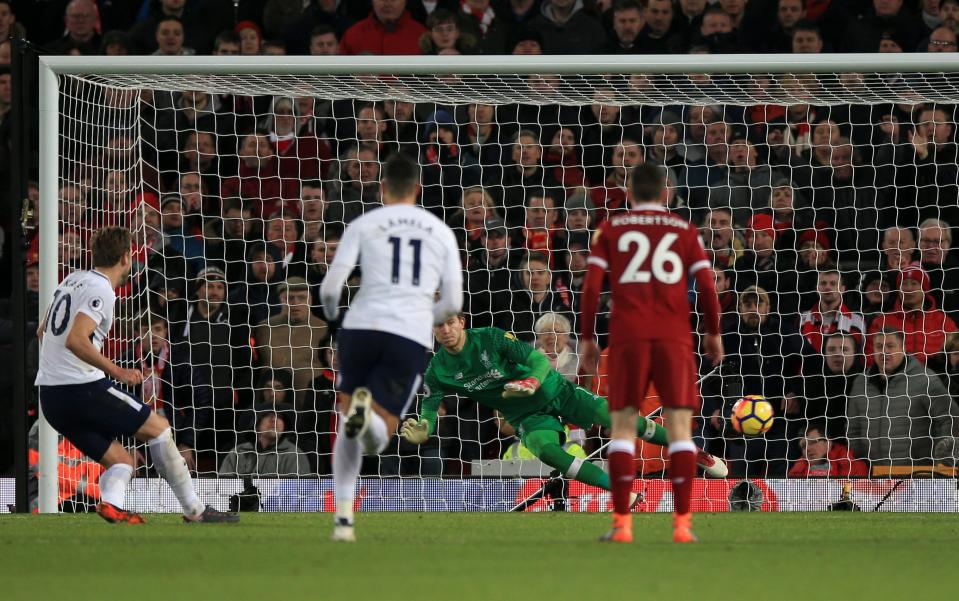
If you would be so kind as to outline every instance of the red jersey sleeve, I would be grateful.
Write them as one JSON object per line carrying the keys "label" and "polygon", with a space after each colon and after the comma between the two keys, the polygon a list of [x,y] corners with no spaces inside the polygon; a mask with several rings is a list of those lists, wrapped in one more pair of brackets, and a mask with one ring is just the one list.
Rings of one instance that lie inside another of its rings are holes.
{"label": "red jersey sleeve", "polygon": [[584,339],[591,340],[595,338],[595,320],[605,275],[609,268],[609,256],[607,243],[608,239],[608,222],[604,222],[596,231],[593,237],[590,248],[590,255],[587,261],[587,273],[582,293],[581,310],[582,315],[581,324],[581,332]]}

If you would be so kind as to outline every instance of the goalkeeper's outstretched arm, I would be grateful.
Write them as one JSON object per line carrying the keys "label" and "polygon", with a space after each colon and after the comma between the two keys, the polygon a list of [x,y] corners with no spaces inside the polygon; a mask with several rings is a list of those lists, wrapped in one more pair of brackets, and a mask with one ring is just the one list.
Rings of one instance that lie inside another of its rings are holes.
{"label": "goalkeeper's outstretched arm", "polygon": [[445,395],[444,391],[432,372],[428,370],[425,377],[426,396],[422,401],[419,421],[412,418],[405,420],[401,428],[401,435],[409,442],[416,444],[421,444],[427,441],[430,435],[436,431],[439,408]]}

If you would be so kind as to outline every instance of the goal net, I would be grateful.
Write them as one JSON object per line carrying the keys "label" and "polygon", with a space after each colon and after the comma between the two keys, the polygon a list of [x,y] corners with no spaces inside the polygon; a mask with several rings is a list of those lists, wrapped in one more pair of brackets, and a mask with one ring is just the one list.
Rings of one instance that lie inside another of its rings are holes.
{"label": "goal net", "polygon": [[[647,161],[668,167],[670,208],[700,226],[720,293],[727,358],[718,371],[700,361],[703,407],[696,426],[696,443],[729,462],[734,478],[766,478],[768,495],[819,506],[838,499],[840,483],[799,486],[786,478],[951,475],[956,455],[959,292],[959,265],[951,247],[959,206],[955,102],[959,102],[959,75],[893,59],[851,72],[793,61],[788,67],[751,69],[702,56],[644,66],[639,60],[566,66],[504,59],[497,66],[468,62],[460,69],[438,61],[335,61],[325,65],[201,59],[180,63],[82,63],[56,58],[56,124],[44,117],[58,144],[45,150],[41,244],[45,304],[57,279],[76,269],[90,268],[89,239],[99,227],[124,224],[135,232],[133,276],[118,294],[117,320],[105,350],[113,359],[145,371],[139,396],[167,418],[203,492],[222,505],[251,475],[276,509],[331,508],[331,452],[336,429],[336,357],[317,292],[349,221],[379,205],[379,166],[393,153],[405,153],[421,165],[420,203],[453,227],[461,245],[468,327],[501,327],[541,350],[565,379],[604,395],[606,373],[582,375],[577,350],[580,296],[591,234],[600,223],[626,208],[626,179],[631,167]],[[450,397],[442,405],[436,435],[418,448],[395,437],[381,457],[365,460],[363,490],[368,508],[502,510],[537,489],[548,472],[521,443],[515,427],[469,399]],[[744,395],[763,395],[776,414],[767,434],[746,439],[731,427],[731,405]],[[650,510],[665,508],[664,452],[645,443],[639,451]],[[608,432],[588,424],[564,424],[565,449],[581,456],[600,448]],[[582,509],[606,509],[604,492],[575,484],[566,491]],[[699,484],[700,507],[723,508],[731,482]],[[61,469],[60,498],[83,495],[86,477]],[[610,303],[604,295],[597,331],[605,344]],[[137,475],[152,475],[147,449],[128,441],[143,461]],[[143,495],[163,496],[155,481],[142,481]],[[659,405],[652,394],[641,405],[647,414]],[[342,306],[362,282],[357,273]]]}

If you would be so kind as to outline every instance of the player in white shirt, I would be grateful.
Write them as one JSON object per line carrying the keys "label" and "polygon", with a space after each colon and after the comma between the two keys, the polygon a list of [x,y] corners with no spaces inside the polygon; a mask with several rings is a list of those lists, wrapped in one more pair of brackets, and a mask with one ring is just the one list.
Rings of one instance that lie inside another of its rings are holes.
{"label": "player in white shirt", "polygon": [[463,300],[460,254],[454,234],[445,223],[416,204],[419,170],[411,160],[397,153],[383,167],[382,189],[384,205],[357,218],[344,231],[334,260],[321,286],[322,307],[329,322],[337,321],[343,285],[358,264],[362,275],[360,288],[342,322],[337,341],[339,406],[346,407],[334,448],[333,467],[336,498],[334,540],[354,541],[353,508],[355,490],[363,455],[381,453],[418,392],[427,363],[427,353],[432,347],[432,327],[460,312]]}
{"label": "player in white shirt", "polygon": [[131,268],[131,233],[124,228],[108,227],[95,233],[91,241],[94,270],[70,273],[59,285],[37,335],[41,342],[38,373],[35,383],[39,388],[41,410],[51,426],[85,454],[105,467],[99,479],[100,497],[96,512],[110,523],[144,524],[142,516],[124,509],[126,489],[134,472],[132,456],[116,439],[122,436],[133,436],[147,444],[156,469],[169,484],[181,504],[185,522],[237,522],[238,515],[220,512],[202,503],[196,493],[186,463],[175,446],[169,422],[116,385],[110,378],[128,386],[140,385],[144,377],[138,369],[122,369],[100,352],[112,327],[116,288],[127,282]]}

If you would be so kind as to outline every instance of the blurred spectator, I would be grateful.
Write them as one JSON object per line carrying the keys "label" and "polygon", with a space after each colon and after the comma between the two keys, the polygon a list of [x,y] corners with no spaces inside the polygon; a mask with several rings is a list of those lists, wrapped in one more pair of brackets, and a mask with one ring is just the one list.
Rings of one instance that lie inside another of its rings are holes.
{"label": "blurred spectator", "polygon": [[862,293],[862,308],[868,327],[880,315],[889,311],[899,294],[891,294],[891,287],[881,272],[871,272],[862,277],[860,289]]}
{"label": "blurred spectator", "polygon": [[549,361],[551,366],[568,380],[574,383],[578,382],[579,364],[578,355],[575,351],[572,336],[572,325],[566,317],[558,313],[548,312],[539,317],[534,325],[535,339],[535,348],[545,355]]}
{"label": "blurred spectator", "polygon": [[636,53],[645,54],[681,54],[685,49],[683,35],[673,34],[674,14],[674,8],[672,0],[646,0],[644,15],[645,25],[635,40]]}
{"label": "blurred spectator", "polygon": [[426,29],[423,25],[414,20],[406,10],[406,0],[373,0],[371,12],[368,17],[352,26],[343,34],[341,42],[341,53],[349,55],[363,54],[388,55],[415,55],[421,53],[419,39]]}
{"label": "blurred spectator", "polygon": [[706,47],[710,53],[727,53],[734,52],[738,49],[737,38],[733,18],[719,6],[713,4],[703,12],[698,32],[691,37],[692,44],[699,45]]}
{"label": "blurred spectator", "polygon": [[950,27],[942,26],[934,29],[929,36],[926,47],[926,51],[930,53],[949,52],[957,52],[957,37],[956,32]]}
{"label": "blurred spectator", "polygon": [[509,54],[518,55],[543,55],[542,45],[543,47],[542,36],[539,32],[523,29],[518,35],[514,37],[512,50]]}
{"label": "blurred spectator", "polygon": [[281,39],[272,39],[265,39],[261,48],[261,52],[263,55],[282,56],[287,55],[287,49],[285,41]]}
{"label": "blurred spectator", "polygon": [[326,220],[341,223],[348,223],[371,207],[379,203],[379,176],[380,164],[376,157],[375,149],[367,145],[363,145],[358,148],[354,146],[349,147],[340,158],[338,179],[332,180],[329,195],[329,213]]}
{"label": "blurred spectator", "polygon": [[894,277],[900,271],[905,269],[915,261],[917,246],[913,232],[910,228],[900,227],[890,227],[883,232],[881,247],[881,251],[884,256],[882,268],[886,273],[888,278]]}
{"label": "blurred spectator", "polygon": [[99,53],[100,47],[100,37],[97,31],[97,5],[91,0],[72,0],[66,5],[65,16],[65,32],[61,38],[46,44],[46,49],[52,54],[70,54],[74,52],[85,55],[94,55]]}
{"label": "blurred spectator", "polygon": [[506,222],[511,228],[520,227],[525,223],[524,207],[527,190],[531,188],[542,189],[557,188],[558,184],[542,166],[542,157],[543,151],[538,135],[531,130],[523,130],[518,133],[512,142],[511,162],[505,165],[502,176],[497,179],[488,179],[484,184],[504,210]]}
{"label": "blurred spectator", "polygon": [[563,287],[553,287],[553,276],[547,256],[534,252],[528,254],[520,263],[518,269],[517,286],[512,290],[510,310],[495,316],[495,324],[502,329],[513,332],[518,338],[531,343],[534,338],[533,324],[545,313],[554,312],[568,316],[571,310],[569,291]]}
{"label": "blurred spectator", "polygon": [[507,318],[512,297],[512,284],[513,278],[510,267],[510,258],[509,239],[505,223],[497,217],[486,221],[482,249],[470,254],[468,261],[465,286],[468,293],[468,309],[471,327],[489,327],[496,323],[501,323]]}
{"label": "blurred spectator", "polygon": [[930,105],[923,108],[916,114],[917,120],[914,130],[908,133],[906,143],[882,146],[874,161],[879,165],[894,164],[897,189],[895,204],[898,223],[917,223],[923,219],[933,217],[955,223],[959,217],[959,170],[957,164],[959,153],[955,139],[955,127],[952,114],[940,107]]}
{"label": "blurred spectator", "polygon": [[309,54],[313,56],[334,56],[340,54],[340,42],[334,29],[328,25],[322,24],[316,26],[312,31],[310,35],[309,50]]}
{"label": "blurred spectator", "polygon": [[469,257],[483,248],[486,221],[490,219],[500,219],[491,195],[481,186],[473,186],[463,191],[461,208],[453,211],[447,222],[459,239],[460,246]]}
{"label": "blurred spectator", "polygon": [[850,394],[848,412],[849,417],[848,440],[857,457],[870,460],[871,464],[900,465],[930,464],[943,459],[955,459],[954,438],[957,434],[956,419],[959,412],[939,378],[927,371],[923,364],[905,350],[902,332],[887,326],[872,337],[871,350],[873,365],[855,380]]}
{"label": "blurred spectator", "polygon": [[323,237],[323,232],[326,227],[325,220],[327,214],[328,204],[325,190],[322,180],[308,180],[301,183],[300,202],[300,217],[302,221],[303,237],[304,242],[310,243]]}
{"label": "blurred spectator", "polygon": [[277,210],[284,199],[295,199],[299,192],[299,182],[293,178],[282,178],[280,174],[279,160],[273,143],[268,132],[259,130],[257,132],[243,136],[239,150],[240,163],[237,175],[224,180],[221,187],[221,195],[224,199],[237,198],[250,203],[255,216],[263,218],[269,217]]}
{"label": "blurred spectator", "polygon": [[134,50],[133,44],[126,32],[120,31],[108,31],[102,36],[101,49],[101,54],[109,56],[123,56],[133,54]]}
{"label": "blurred spectator", "polygon": [[571,189],[583,186],[585,182],[585,175],[580,156],[580,150],[577,137],[577,132],[573,127],[563,126],[556,130],[543,157],[544,165],[551,170],[551,177],[564,187]]}
{"label": "blurred spectator", "polygon": [[314,99],[309,97],[286,98],[276,97],[273,101],[271,110],[263,125],[270,134],[270,139],[277,151],[281,178],[303,181],[315,179],[328,173],[333,154],[330,145],[317,130],[317,123],[314,117]]}
{"label": "blurred spectator", "polygon": [[557,236],[561,233],[557,228],[558,213],[554,197],[548,192],[534,189],[528,192],[528,197],[525,208],[525,220],[524,227],[516,230],[511,246],[513,248],[542,253],[550,259],[550,264],[555,265],[554,252],[557,248]]}
{"label": "blurred spectator", "polygon": [[728,157],[728,170],[725,178],[710,181],[709,200],[710,206],[729,206],[733,212],[733,222],[744,224],[755,211],[770,208],[771,187],[781,188],[786,187],[790,190],[788,201],[792,201],[791,187],[788,180],[765,164],[760,163],[756,147],[746,139],[745,131],[741,130],[729,136]]}
{"label": "blurred spectator", "polygon": [[812,24],[807,22],[801,22],[793,28],[791,40],[791,52],[795,54],[819,54],[823,52],[824,46],[823,38],[819,28]]}
{"label": "blurred spectator", "polygon": [[23,37],[23,28],[16,23],[16,17],[13,6],[14,0],[2,0],[0,3],[0,41],[5,41],[12,37]]}
{"label": "blurred spectator", "polygon": [[628,173],[631,168],[644,162],[643,148],[640,141],[634,135],[623,133],[620,141],[613,146],[605,177],[602,184],[592,188],[590,195],[594,205],[598,208],[596,224],[602,223],[614,213],[627,210],[627,181]]}
{"label": "blurred spectator", "polygon": [[[501,18],[498,11],[502,10],[490,0],[463,0],[459,3],[462,8],[458,17],[461,30],[470,34],[477,39],[477,50],[483,54],[505,54],[507,50],[507,45],[511,32],[511,28],[507,21]],[[453,12],[457,12],[454,7]]]}
{"label": "blurred spectator", "polygon": [[[624,136],[622,108],[615,101],[615,93],[608,89],[598,89],[593,92],[594,102],[588,107],[582,107],[580,120],[583,124],[580,139],[583,151],[582,160],[588,180],[592,182],[599,182],[604,178],[603,167],[610,164],[610,148],[617,144],[626,144]],[[642,139],[633,133],[628,136],[634,143],[641,143]]]}
{"label": "blurred spectator", "polygon": [[862,346],[866,327],[862,316],[851,311],[844,302],[843,296],[846,290],[842,275],[836,268],[819,271],[816,288],[819,298],[818,303],[800,316],[800,330],[809,345],[817,352],[823,352],[823,342],[825,337],[837,333],[847,334],[853,337],[857,346]]}
{"label": "blurred spectator", "polygon": [[156,26],[155,35],[157,49],[153,53],[154,55],[167,56],[178,56],[191,55],[195,54],[195,49],[184,46],[184,34],[183,25],[181,21],[175,17],[164,17],[159,19]]}
{"label": "blurred spectator", "polygon": [[231,303],[246,307],[249,313],[248,323],[255,324],[265,321],[275,312],[279,305],[276,288],[285,276],[284,271],[278,266],[267,249],[263,242],[255,244],[249,244],[245,262],[241,263],[246,269],[246,276],[242,284],[235,286],[230,296]]}
{"label": "blurred spectator", "polygon": [[247,476],[266,477],[286,477],[309,476],[311,472],[306,456],[295,444],[284,435],[287,431],[287,420],[293,422],[292,413],[284,404],[259,408],[256,410],[255,442],[241,442],[225,457],[218,471],[218,477],[243,477]]}
{"label": "blurred spectator", "polygon": [[732,279],[727,271],[717,266],[713,266],[712,269],[716,288],[720,303],[721,317],[723,323],[730,321],[730,318],[735,318],[738,310],[737,293],[732,287]]}
{"label": "blurred spectator", "polygon": [[951,314],[959,309],[959,261],[951,254],[952,242],[951,225],[939,219],[931,218],[919,223],[919,246],[921,267],[926,272],[930,279],[930,293],[944,311]]}
{"label": "blurred spectator", "polygon": [[304,276],[306,269],[306,248],[302,240],[300,224],[293,216],[280,212],[274,214],[266,223],[264,238],[267,243],[267,252],[272,256],[278,267],[286,272],[287,276]]}
{"label": "blurred spectator", "polygon": [[805,231],[799,236],[798,245],[797,276],[797,289],[799,293],[799,308],[803,310],[810,307],[818,301],[817,286],[820,272],[835,268],[835,262],[830,249],[828,237],[821,231],[811,229]]}
{"label": "blurred spectator", "polygon": [[[134,25],[130,30],[130,38],[142,53],[152,53],[156,51],[160,42],[156,34],[162,20],[172,18],[181,23],[180,45],[184,45],[201,54],[209,53],[212,48],[213,36],[217,30],[210,27],[223,24],[223,16],[217,15],[211,6],[202,6],[202,3],[189,2],[185,0],[161,0],[154,3],[148,16]],[[205,3],[211,5],[216,3]]]}
{"label": "blurred spectator", "polygon": [[249,56],[261,54],[263,36],[261,27],[255,21],[246,20],[240,22],[235,25],[234,30],[238,35],[240,39],[240,54]]}
{"label": "blurred spectator", "polygon": [[582,0],[543,0],[540,9],[540,14],[529,21],[528,28],[542,35],[544,54],[601,54],[607,42],[605,31],[598,21],[583,10]]}
{"label": "blurred spectator", "polygon": [[[309,245],[309,261],[306,279],[311,288],[311,294],[314,299],[320,299],[320,287],[333,261],[341,239],[342,231],[339,227],[331,225],[324,230],[322,238],[317,239]],[[317,306],[312,309],[314,314],[322,318],[322,306]]]}
{"label": "blurred spectator", "polygon": [[700,229],[707,251],[715,265],[723,269],[732,268],[744,253],[744,243],[733,227],[731,210],[727,208],[717,208],[708,212]]}
{"label": "blurred spectator", "polygon": [[312,295],[305,278],[293,277],[277,286],[280,308],[279,313],[257,325],[254,331],[254,338],[261,365],[275,369],[291,369],[294,375],[294,388],[297,408],[303,403],[308,385],[323,367],[319,359],[319,350],[327,335],[327,324],[311,313]]}
{"label": "blurred spectator", "polygon": [[475,48],[476,40],[472,34],[461,31],[457,16],[450,12],[442,9],[437,9],[430,14],[426,21],[427,31],[423,33],[419,39],[419,47],[423,54],[432,55],[438,54],[442,51],[453,49],[462,54],[472,54]]}
{"label": "blurred spectator", "polygon": [[473,183],[478,179],[478,175],[465,181],[462,166],[462,148],[458,145],[459,135],[458,127],[451,114],[445,111],[436,111],[427,118],[426,126],[421,129],[422,134],[419,161],[422,166],[421,173],[421,205],[443,219],[454,211],[460,203],[461,187],[466,183]]}
{"label": "blurred spectator", "polygon": [[223,450],[233,444],[232,439],[236,426],[234,408],[240,398],[239,391],[251,387],[250,376],[251,355],[245,305],[228,303],[229,292],[223,271],[217,267],[208,267],[200,271],[193,283],[194,291],[189,300],[170,301],[168,310],[171,340],[171,364],[192,365],[201,371],[202,378],[211,388],[215,413],[216,443],[218,449]]}
{"label": "blurred spectator", "polygon": [[[142,371],[144,380],[136,392],[139,397],[160,415],[166,417],[173,428],[177,446],[192,471],[196,465],[196,452],[201,449],[209,448],[212,441],[211,430],[213,423],[213,392],[200,367],[187,362],[172,362],[170,336],[166,319],[156,314],[145,314],[137,323],[137,342],[124,359],[126,365]],[[204,442],[198,445],[197,436],[204,438]]]}
{"label": "blurred spectator", "polygon": [[803,376],[801,389],[797,388],[795,392],[804,398],[804,417],[809,420],[818,419],[825,419],[827,423],[827,433],[834,438],[845,436],[847,401],[854,378],[863,372],[863,362],[861,353],[854,337],[843,332],[825,336],[821,355],[809,355],[803,362]]}
{"label": "blurred spectator", "polygon": [[161,212],[162,244],[165,252],[169,258],[185,262],[181,271],[181,275],[187,275],[187,269],[190,274],[199,272],[204,266],[205,262],[204,247],[202,238],[187,232],[184,217],[184,208],[182,199],[179,194],[167,194],[162,197],[160,208]]}
{"label": "blurred spectator", "polygon": [[895,287],[899,290],[899,298],[892,312],[876,317],[869,329],[870,335],[891,328],[903,333],[905,351],[915,360],[924,364],[928,359],[942,354],[947,334],[957,331],[956,324],[939,308],[930,294],[930,282],[929,277],[919,264],[913,263],[898,274]]}
{"label": "blurred spectator", "polygon": [[240,48],[241,40],[239,35],[233,31],[224,31],[217,35],[214,41],[213,55],[226,56],[234,56],[240,54]]}
{"label": "blurred spectator", "polygon": [[874,52],[879,46],[880,38],[884,32],[891,31],[895,37],[901,41],[901,45],[905,51],[915,51],[925,29],[921,20],[913,14],[904,5],[903,0],[872,0],[872,9],[859,19],[851,21],[842,37],[843,42],[841,50],[849,52]]}
{"label": "blurred spectator", "polygon": [[[794,382],[799,375],[804,352],[803,339],[792,323],[771,312],[770,296],[762,287],[750,286],[739,295],[739,315],[737,321],[728,325],[722,337],[729,363],[737,365],[742,382],[742,394],[762,394],[772,403],[778,416],[786,412],[787,391],[794,390]],[[788,451],[784,420],[779,419],[764,440],[737,441],[727,445],[727,458],[747,460],[745,468],[748,474],[764,474],[770,477],[782,477],[787,471],[786,459]]]}
{"label": "blurred spectator", "polygon": [[645,20],[642,6],[635,0],[619,0],[612,8],[612,34],[607,50],[611,54],[631,54],[637,52],[636,39],[639,33],[645,27]]}
{"label": "blurred spectator", "polygon": [[737,290],[742,291],[752,286],[757,286],[769,292],[772,310],[789,317],[798,312],[799,299],[796,290],[796,258],[794,252],[786,250],[775,251],[776,232],[772,216],[766,213],[756,213],[749,222],[746,231],[747,249],[735,264]]}
{"label": "blurred spectator", "polygon": [[814,422],[806,429],[805,436],[798,442],[803,451],[803,457],[794,462],[788,473],[788,477],[793,478],[826,477],[843,478],[858,477],[867,477],[869,473],[867,464],[855,458],[846,446],[827,437],[825,424],[821,422]]}
{"label": "blurred spectator", "polygon": [[221,208],[222,216],[218,233],[220,237],[205,237],[206,247],[205,254],[208,261],[217,263],[225,272],[227,281],[234,282],[240,282],[245,279],[247,267],[246,260],[255,224],[249,207],[244,207],[240,201],[233,199],[223,203]]}

